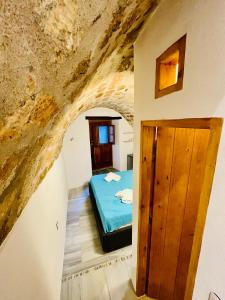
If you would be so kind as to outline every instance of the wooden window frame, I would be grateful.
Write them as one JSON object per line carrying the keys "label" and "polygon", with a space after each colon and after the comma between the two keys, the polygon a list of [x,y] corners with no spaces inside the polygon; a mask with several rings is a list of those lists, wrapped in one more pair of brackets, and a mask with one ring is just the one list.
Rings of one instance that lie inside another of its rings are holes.
{"label": "wooden window frame", "polygon": [[[186,40],[186,35],[182,37],[172,45],[165,51],[156,59],[156,67],[155,94],[155,99],[157,99],[173,92],[181,90],[183,87],[184,67],[185,60]],[[174,84],[163,89],[160,89],[160,66],[161,62],[167,58],[169,56],[176,52],[178,49],[179,51],[179,58],[178,75],[177,82]]]}
{"label": "wooden window frame", "polygon": [[[114,145],[115,143],[115,125],[113,125],[111,124],[111,120],[101,120],[92,119],[94,120],[89,120],[89,124],[95,124],[95,135],[94,133],[95,139],[94,138],[93,142],[95,146],[102,145],[99,142],[99,126],[107,126],[108,134],[108,144]],[[113,140],[114,141],[110,142],[110,127],[114,128],[113,129]]]}
{"label": "wooden window frame", "polygon": [[[108,125],[108,136],[109,138],[108,143],[114,145],[115,143],[115,125]],[[113,128],[113,132],[111,135],[110,131],[110,127]],[[112,136],[113,137],[112,142],[110,140],[110,136]]]}
{"label": "wooden window frame", "polygon": [[120,120],[123,118],[118,116],[118,117],[101,116],[86,116],[85,118],[86,120],[95,121],[105,121],[112,120],[110,121],[115,120]]}
{"label": "wooden window frame", "polygon": [[164,120],[148,121],[141,121],[141,150],[140,163],[139,200],[138,223],[138,241],[137,264],[137,271],[136,292],[137,296],[142,296],[147,292],[148,268],[149,262],[151,231],[151,222],[149,222],[149,218],[151,215],[151,209],[153,202],[154,169],[153,156],[153,149],[155,142],[155,129],[158,127],[181,128],[206,129],[210,129],[210,135],[209,144],[207,152],[206,164],[200,199],[197,219],[196,223],[193,243],[189,268],[188,272],[185,296],[184,300],[191,300],[193,292],[201,247],[202,239],[210,196],[213,182],[218,150],[223,122],[223,118],[205,118],[201,119]]}

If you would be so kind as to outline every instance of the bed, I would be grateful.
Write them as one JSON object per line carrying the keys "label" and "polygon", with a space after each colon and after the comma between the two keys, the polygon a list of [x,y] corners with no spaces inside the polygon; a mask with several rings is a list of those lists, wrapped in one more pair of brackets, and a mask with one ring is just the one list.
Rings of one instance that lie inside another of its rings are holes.
{"label": "bed", "polygon": [[121,180],[117,182],[114,181],[110,182],[106,182],[104,179],[107,174],[102,174],[93,176],[89,184],[89,188],[91,201],[95,216],[100,238],[102,246],[104,252],[109,252],[126,246],[132,244],[132,205],[123,203],[114,195],[119,191],[127,188],[132,189],[133,187],[133,170],[128,170],[130,171],[115,172],[121,176]]}

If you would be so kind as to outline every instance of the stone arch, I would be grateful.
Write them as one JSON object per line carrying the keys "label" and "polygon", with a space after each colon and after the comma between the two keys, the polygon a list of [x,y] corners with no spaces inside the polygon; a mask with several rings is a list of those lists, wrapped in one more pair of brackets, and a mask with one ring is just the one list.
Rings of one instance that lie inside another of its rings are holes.
{"label": "stone arch", "polygon": [[[76,2],[76,10],[74,5],[66,7],[60,2],[56,5],[41,5],[29,3],[24,10],[24,3],[20,2],[15,5],[3,5],[6,12],[0,22],[3,29],[8,33],[3,38],[2,54],[4,58],[0,63],[2,67],[2,76],[0,93],[3,99],[0,103],[0,205],[0,245],[12,228],[32,194],[41,182],[59,154],[66,129],[80,113],[90,108],[102,106],[116,110],[132,124],[133,116],[133,44],[146,18],[155,9],[156,0],[138,0],[136,1],[110,1],[110,9],[107,1],[102,1],[103,7],[94,6],[93,14],[77,14],[77,9],[82,8],[89,13],[89,2]],[[72,12],[75,23],[71,25],[70,18],[65,17]],[[66,19],[69,31],[62,30]],[[23,27],[23,36],[20,30],[13,29]],[[55,15],[58,16],[55,24]]]}
{"label": "stone arch", "polygon": [[9,176],[9,185],[6,186],[1,196],[4,200],[5,214],[1,216],[0,225],[1,229],[0,234],[0,243],[3,241],[11,229],[26,205],[30,197],[37,188],[51,167],[61,151],[64,136],[67,129],[74,120],[82,113],[92,108],[99,107],[111,108],[119,113],[132,125],[133,121],[133,86],[124,86],[118,85],[118,89],[117,87],[110,91],[106,89],[101,96],[97,97],[95,96],[99,94],[98,90],[99,86],[96,86],[91,92],[88,90],[81,95],[77,100],[62,111],[59,112],[49,126],[48,131],[37,139],[32,147],[28,148],[23,152],[21,152],[20,160],[16,160],[19,156],[15,156],[15,165],[17,162],[17,166],[12,166],[11,173],[12,177]]}
{"label": "stone arch", "polygon": [[110,75],[100,81],[96,85],[90,84],[82,93],[74,104],[68,115],[69,123],[71,123],[82,113],[90,109],[97,107],[103,107],[112,109],[116,111],[122,115],[131,125],[133,125],[134,107],[134,90],[133,79],[134,81],[133,73],[129,71],[124,72],[119,72]]}
{"label": "stone arch", "polygon": [[[133,104],[127,101],[118,101],[118,99],[113,97],[110,98],[106,100],[98,100],[94,99],[86,104],[85,107],[86,108],[81,109],[76,117],[77,117],[82,113],[91,109],[99,107],[108,108],[113,110],[121,114],[128,122],[128,123],[132,125],[133,123],[133,119],[134,113],[133,108]],[[121,92],[121,97],[122,99],[124,95],[125,96],[123,92]]]}

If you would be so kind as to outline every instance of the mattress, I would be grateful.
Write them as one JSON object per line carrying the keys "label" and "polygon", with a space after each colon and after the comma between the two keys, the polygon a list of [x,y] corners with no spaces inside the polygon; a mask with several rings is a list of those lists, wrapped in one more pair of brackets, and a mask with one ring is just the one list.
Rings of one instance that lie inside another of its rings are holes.
{"label": "mattress", "polygon": [[102,174],[93,176],[90,183],[92,187],[99,213],[105,233],[114,231],[118,229],[123,226],[130,224],[132,221],[132,204],[124,204],[118,197],[114,197],[117,192],[127,188],[132,189],[133,187],[133,170],[117,172],[114,173],[121,175],[121,180],[117,182],[113,181],[109,182],[105,182],[104,178],[107,174]]}

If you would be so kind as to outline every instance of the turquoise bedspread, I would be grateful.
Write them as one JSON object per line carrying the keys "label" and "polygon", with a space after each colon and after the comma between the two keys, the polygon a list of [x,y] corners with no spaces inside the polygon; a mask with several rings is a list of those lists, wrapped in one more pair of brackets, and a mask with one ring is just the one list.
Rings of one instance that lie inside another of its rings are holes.
{"label": "turquoise bedspread", "polygon": [[117,192],[127,188],[133,189],[133,170],[128,170],[130,171],[115,172],[121,176],[121,180],[118,182],[113,181],[109,182],[105,182],[104,178],[107,174],[102,174],[93,176],[91,180],[91,184],[96,201],[96,202],[102,222],[103,227],[105,232],[111,232],[117,229],[122,226],[123,226],[132,222],[132,204],[127,204],[121,203],[121,200],[114,196]]}

